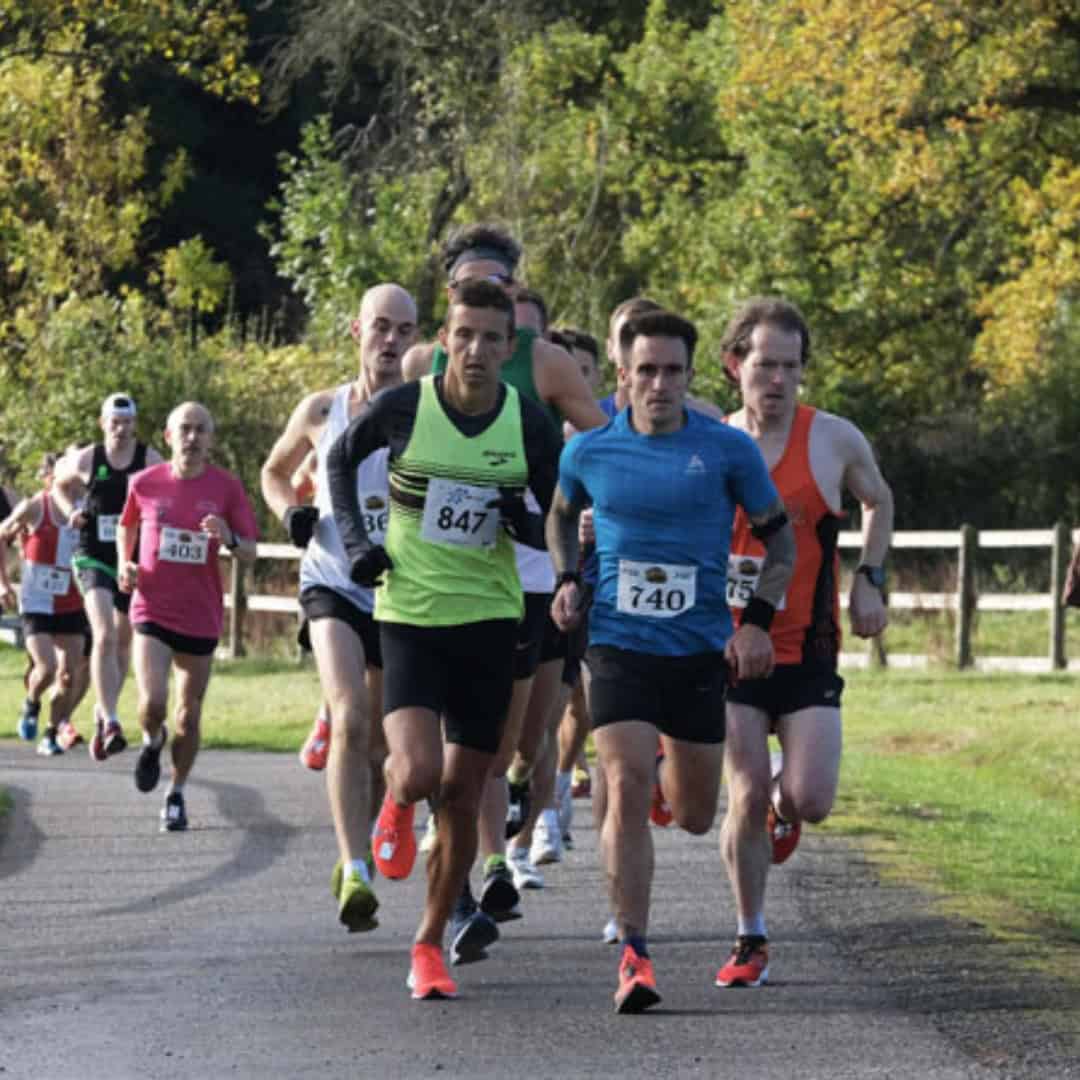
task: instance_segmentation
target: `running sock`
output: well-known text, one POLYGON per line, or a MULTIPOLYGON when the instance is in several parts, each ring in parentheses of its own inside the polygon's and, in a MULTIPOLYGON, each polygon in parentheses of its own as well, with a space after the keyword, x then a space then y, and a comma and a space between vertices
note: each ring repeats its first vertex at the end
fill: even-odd
POLYGON ((353 859, 349 865, 350 873, 358 874, 365 883, 371 884, 371 879, 369 870, 366 860, 362 859, 353 859))
POLYGON ((766 925, 763 914, 759 914, 749 918, 739 916, 737 922, 737 936, 742 937, 754 936, 767 938, 767 934, 766 925))
POLYGON ((643 958, 648 958, 648 951, 644 935, 626 935, 622 940, 623 945, 629 945, 637 955, 643 958))
POLYGON ((178 794, 183 794, 183 784, 173 782, 168 790, 167 795, 178 794))
POLYGON ((158 731, 156 737, 151 737, 147 731, 143 730, 142 742, 144 746, 149 746, 155 749, 159 748, 163 744, 164 738, 164 725, 158 731))
POLYGON ((28 698, 26 698, 24 704, 26 711, 35 716, 40 712, 41 702, 35 702, 28 698))
POLYGON ((527 782, 530 776, 531 770, 527 768, 521 768, 515 761, 507 771, 506 778, 510 783, 519 785, 527 782))
POLYGON ((565 771, 558 771, 556 775, 556 785, 555 789, 556 799, 556 803, 560 803, 565 797, 572 783, 572 769, 565 771))

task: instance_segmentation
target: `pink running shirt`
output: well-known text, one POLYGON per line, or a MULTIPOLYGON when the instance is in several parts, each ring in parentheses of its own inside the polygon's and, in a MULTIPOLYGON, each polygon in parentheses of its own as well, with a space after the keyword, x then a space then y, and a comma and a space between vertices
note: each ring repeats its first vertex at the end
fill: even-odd
POLYGON ((199 524, 208 513, 224 517, 236 535, 250 539, 258 536, 254 511, 236 475, 210 464, 197 478, 176 478, 168 461, 136 473, 129 481, 127 497, 120 521, 126 527, 140 524, 139 559, 139 584, 135 590, 130 613, 132 625, 150 621, 179 634, 207 639, 220 638, 223 622, 223 588, 218 561, 219 543, 200 531, 199 524))

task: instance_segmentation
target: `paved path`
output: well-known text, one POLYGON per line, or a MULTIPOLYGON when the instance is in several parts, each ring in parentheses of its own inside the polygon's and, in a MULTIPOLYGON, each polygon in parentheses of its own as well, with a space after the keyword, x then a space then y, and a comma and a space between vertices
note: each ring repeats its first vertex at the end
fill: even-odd
POLYGON ((711 981, 731 939, 732 910, 715 840, 658 830, 652 949, 664 1002, 644 1017, 618 1017, 611 1011, 617 952, 598 941, 606 915, 593 831, 578 803, 577 848, 566 862, 547 871, 548 888, 527 896, 525 919, 507 926, 489 961, 455 970, 462 998, 454 1003, 413 1003, 404 986, 409 945, 421 902, 423 875, 379 886, 381 925, 375 933, 349 936, 337 923, 326 883, 335 854, 322 783, 289 756, 212 752, 201 755, 187 796, 193 829, 187 834, 158 834, 159 795, 141 796, 131 783, 132 752, 95 766, 83 752, 43 760, 21 743, 0 742, 0 783, 16 800, 0 845, 0 1078, 52 1078, 387 1077, 733 1077, 771 1078, 930 1077, 952 1080, 1080 1076, 1060 1031, 1076 1021, 1077 997, 1044 982, 1001 977, 1010 959, 976 932, 941 920, 910 889, 877 887, 858 857, 839 843, 811 835, 771 883, 772 984, 758 991, 716 990, 711 981))

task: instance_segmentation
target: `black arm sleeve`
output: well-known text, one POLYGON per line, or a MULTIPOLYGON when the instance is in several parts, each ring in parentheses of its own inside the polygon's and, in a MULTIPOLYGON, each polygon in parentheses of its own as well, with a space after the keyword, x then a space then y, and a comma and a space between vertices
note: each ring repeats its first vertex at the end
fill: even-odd
POLYGON ((334 519, 350 561, 371 547, 364 525, 356 487, 356 469, 365 458, 382 447, 390 447, 391 457, 399 455, 407 444, 419 400, 419 385, 413 383, 381 392, 360 412, 332 445, 327 456, 327 477, 334 519))
POLYGON ((528 485, 541 507, 541 514, 528 514, 528 528, 518 538, 519 542, 542 550, 546 549, 544 530, 558 478, 558 469, 561 446, 557 432, 547 415, 531 400, 521 397, 522 425, 528 471, 528 485))

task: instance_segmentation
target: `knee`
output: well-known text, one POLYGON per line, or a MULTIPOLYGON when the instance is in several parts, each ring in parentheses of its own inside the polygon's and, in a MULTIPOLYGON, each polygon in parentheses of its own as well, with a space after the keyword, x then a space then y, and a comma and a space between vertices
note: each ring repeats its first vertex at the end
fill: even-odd
POLYGON ((746 781, 729 781, 728 800, 728 814, 734 821, 755 823, 764 828, 770 801, 770 792, 771 784, 756 784, 746 781))
POLYGON ((56 677, 57 671, 57 665, 55 660, 47 658, 41 658, 36 661, 34 666, 36 678, 41 682, 47 685, 53 683, 56 677))
POLYGON ((704 835, 711 828, 715 818, 715 807, 693 806, 687 807, 673 806, 674 819, 678 827, 693 835, 704 835))
POLYGON ((605 772, 605 779, 609 814, 629 818, 639 817, 645 814, 651 798, 654 779, 651 764, 649 769, 638 769, 626 764, 621 764, 605 772))
POLYGON ((144 723, 149 722, 157 725, 165 721, 167 714, 167 700, 147 697, 141 700, 139 710, 144 723))
POLYGON ((73 683, 73 677, 70 669, 66 667, 59 668, 57 676, 57 687, 61 692, 65 692, 69 691, 73 683))
POLYGON ((95 651, 107 653, 115 653, 119 645, 119 637, 115 626, 111 620, 106 620, 103 624, 93 626, 93 642, 92 647, 95 651))
POLYGON ((386 775, 389 788, 396 801, 406 804, 414 803, 435 793, 439 789, 440 775, 440 767, 438 763, 424 759, 412 758, 408 759, 395 755, 387 759, 388 764, 386 775))
POLYGON ((345 699, 330 702, 332 740, 348 750, 366 752, 369 747, 370 738, 366 711, 357 701, 345 699))
POLYGON ((810 824, 820 824, 831 812, 834 800, 834 791, 821 788, 811 788, 788 792, 785 787, 783 794, 786 802, 794 808, 797 820, 810 824))

